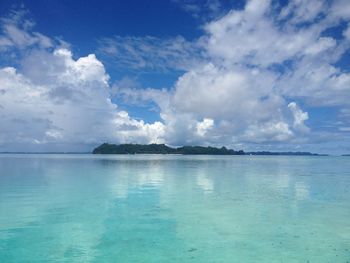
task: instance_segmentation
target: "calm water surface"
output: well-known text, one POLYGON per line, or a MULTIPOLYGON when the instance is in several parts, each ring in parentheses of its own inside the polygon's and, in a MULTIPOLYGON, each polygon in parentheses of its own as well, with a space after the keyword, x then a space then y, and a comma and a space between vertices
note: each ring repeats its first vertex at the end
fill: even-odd
POLYGON ((258 262, 307 262, 324 263, 350 262, 350 157, 323 157, 179 156, 149 155, 127 156, 57 155, 2 155, 0 157, 0 262, 149 262, 237 262, 241 263, 258 262))

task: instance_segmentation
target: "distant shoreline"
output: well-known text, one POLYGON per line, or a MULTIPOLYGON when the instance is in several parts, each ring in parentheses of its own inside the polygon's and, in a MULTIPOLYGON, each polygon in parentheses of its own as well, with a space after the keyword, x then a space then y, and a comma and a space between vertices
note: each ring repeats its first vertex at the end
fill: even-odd
POLYGON ((104 143, 94 149, 92 153, 95 154, 168 154, 191 155, 248 155, 281 156, 330 156, 327 154, 322 154, 307 152, 275 152, 265 151, 245 152, 242 150, 237 151, 232 149, 228 149, 224 146, 220 148, 209 146, 205 147, 201 146, 183 146, 175 148, 168 146, 164 144, 150 144, 146 145, 142 144, 114 144, 104 143))

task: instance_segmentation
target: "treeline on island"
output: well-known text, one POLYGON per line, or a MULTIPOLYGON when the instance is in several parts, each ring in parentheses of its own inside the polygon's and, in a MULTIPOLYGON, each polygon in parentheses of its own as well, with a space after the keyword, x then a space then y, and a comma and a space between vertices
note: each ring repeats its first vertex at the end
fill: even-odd
POLYGON ((95 154, 172 154, 195 155, 306 155, 317 156, 319 155, 307 152, 269 152, 265 151, 261 152, 245 152, 241 150, 236 151, 232 149, 228 149, 225 147, 220 148, 208 146, 209 147, 197 146, 185 146, 174 148, 168 146, 164 144, 150 144, 146 145, 140 144, 115 144, 103 143, 103 144, 94 149, 92 153, 95 154))
POLYGON ((245 153, 242 151, 235 151, 231 149, 227 149, 226 147, 218 148, 214 147, 192 146, 185 146, 174 148, 168 146, 164 144, 150 144, 146 145, 138 144, 118 144, 120 145, 104 143, 93 150, 93 154, 194 154, 198 155, 202 154, 213 155, 242 155, 245 153))

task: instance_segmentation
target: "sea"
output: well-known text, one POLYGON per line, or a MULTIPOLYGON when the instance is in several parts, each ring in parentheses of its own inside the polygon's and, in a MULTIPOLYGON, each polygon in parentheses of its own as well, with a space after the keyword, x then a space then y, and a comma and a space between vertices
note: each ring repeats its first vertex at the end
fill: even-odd
POLYGON ((134 262, 149 263, 170 262, 191 263, 248 263, 252 262, 281 263, 299 262, 308 263, 350 263, 350 157, 322 156, 208 156, 162 155, 103 155, 81 154, 0 154, 0 263, 21 262, 116 262, 125 263, 134 262))

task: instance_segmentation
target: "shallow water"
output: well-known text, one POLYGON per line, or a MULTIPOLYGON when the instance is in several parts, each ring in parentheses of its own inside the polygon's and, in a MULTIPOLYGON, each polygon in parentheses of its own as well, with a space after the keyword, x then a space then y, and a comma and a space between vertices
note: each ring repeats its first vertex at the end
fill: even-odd
POLYGON ((316 262, 350 262, 350 157, 218 156, 169 156, 163 155, 109 156, 77 155, 4 155, 0 156, 0 262, 202 262, 316 262))

